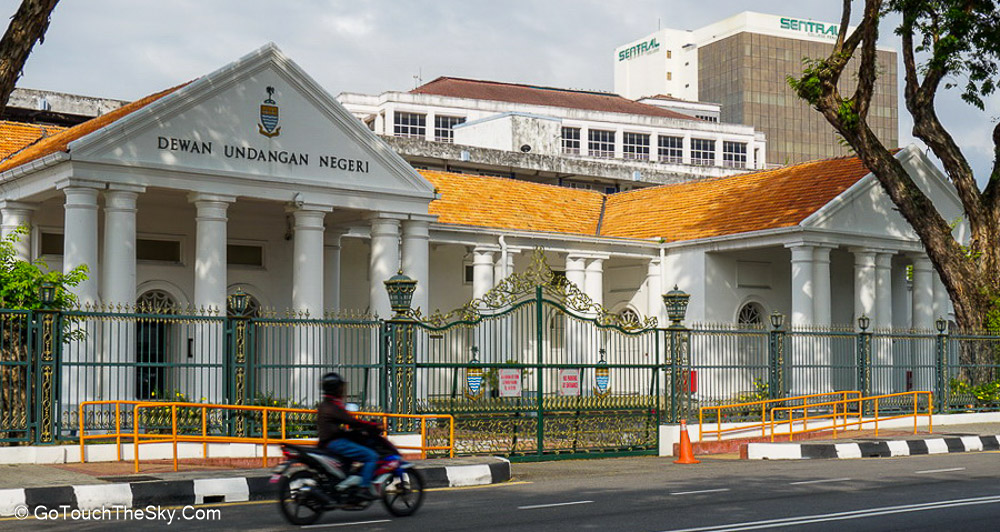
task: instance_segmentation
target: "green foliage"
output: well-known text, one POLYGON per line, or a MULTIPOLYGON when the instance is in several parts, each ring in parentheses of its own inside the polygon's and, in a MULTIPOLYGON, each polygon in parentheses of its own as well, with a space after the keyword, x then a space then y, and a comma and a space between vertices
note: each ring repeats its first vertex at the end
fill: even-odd
POLYGON ((76 286, 87 279, 88 268, 83 264, 67 274, 56 271, 50 271, 42 260, 28 262, 20 260, 16 257, 14 244, 28 232, 27 227, 21 226, 6 238, 0 240, 0 308, 13 309, 42 309, 42 304, 39 298, 39 289, 44 282, 52 282, 56 287, 54 308, 65 309, 72 307, 76 302, 75 295, 67 289, 76 286))
POLYGON ((995 405, 1000 404, 1000 381, 995 381, 974 385, 956 379, 952 379, 949 384, 950 390, 953 395, 971 395, 975 400, 978 405, 995 405))
POLYGON ((807 58, 803 60, 804 67, 801 79, 791 76, 787 76, 786 81, 799 97, 805 100, 815 107, 817 105, 822 95, 822 80, 819 73, 826 68, 826 61, 807 58))

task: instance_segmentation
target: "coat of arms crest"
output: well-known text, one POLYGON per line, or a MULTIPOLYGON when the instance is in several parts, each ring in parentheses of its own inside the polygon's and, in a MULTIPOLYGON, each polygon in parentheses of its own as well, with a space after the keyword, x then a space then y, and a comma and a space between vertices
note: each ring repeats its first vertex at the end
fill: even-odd
POLYGON ((260 134, 269 138, 280 135, 281 128, 278 124, 279 118, 279 109, 273 97, 275 89, 269 85, 266 89, 268 96, 260 106, 260 121, 258 128, 260 134))

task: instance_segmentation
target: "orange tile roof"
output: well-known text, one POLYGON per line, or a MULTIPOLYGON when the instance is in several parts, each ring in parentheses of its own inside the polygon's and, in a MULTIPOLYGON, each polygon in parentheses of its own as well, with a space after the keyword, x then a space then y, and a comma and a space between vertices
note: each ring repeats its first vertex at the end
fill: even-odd
POLYGON ((418 171, 435 186, 441 197, 430 204, 430 214, 437 215, 441 223, 477 226, 501 229, 595 235, 597 231, 604 195, 594 191, 575 189, 503 178, 422 170, 418 171))
POLYGON ((25 148, 11 157, 0 162, 0 172, 6 171, 16 167, 60 151, 68 151, 68 144, 116 121, 148 105, 186 85, 185 83, 148 96, 123 106, 115 110, 47 137, 25 148))
POLYGON ((686 120, 699 120, 693 117, 652 105, 639 103, 616 94, 491 81, 448 77, 440 77, 410 91, 411 93, 507 102, 599 111, 653 116, 686 120))
POLYGON ((65 127, 6 121, 0 121, 0 161, 4 160, 21 150, 42 139, 53 135, 66 129, 65 127))
POLYGON ((667 241, 682 241, 786 227, 796 226, 870 172, 857 157, 847 157, 805 163, 779 169, 701 181, 636 190, 609 196, 601 236, 641 238, 663 238, 667 241))
POLYGON ((605 195, 597 192, 508 179, 422 170, 418 171, 436 187, 442 197, 430 204, 430 213, 439 216, 439 222, 499 229, 552 232, 596 236, 600 226, 600 236, 621 238, 658 239, 673 242, 795 226, 838 196, 869 172, 857 157, 818 161, 774 170, 605 195))

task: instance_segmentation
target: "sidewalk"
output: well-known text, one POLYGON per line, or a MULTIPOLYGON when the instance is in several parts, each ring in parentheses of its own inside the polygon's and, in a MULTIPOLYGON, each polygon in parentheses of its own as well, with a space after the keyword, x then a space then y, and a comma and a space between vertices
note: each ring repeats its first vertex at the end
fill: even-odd
MULTIPOLYGON (((82 509, 118 505, 137 507, 148 505, 178 505, 242 501, 273 498, 275 486, 269 482, 270 468, 237 468, 238 459, 223 464, 192 460, 182 462, 179 472, 172 472, 172 461, 142 461, 140 474, 134 474, 132 462, 114 462, 38 465, 0 465, 0 516, 11 516, 19 505, 55 507, 63 504, 82 509)), ((415 465, 424 474, 428 488, 479 485, 510 481, 510 463, 503 458, 477 457, 470 458, 415 460, 415 465)), ((251 460, 259 465, 260 459, 251 460)))
POLYGON ((842 437, 834 439, 827 433, 821 438, 787 442, 787 437, 776 443, 760 440, 740 444, 740 457, 746 459, 783 460, 792 459, 831 459, 888 457, 961 452, 995 451, 1000 450, 1000 423, 972 423, 966 424, 945 425, 930 432, 923 426, 915 435, 912 430, 892 429, 880 430, 877 437, 873 429, 845 432, 842 437))

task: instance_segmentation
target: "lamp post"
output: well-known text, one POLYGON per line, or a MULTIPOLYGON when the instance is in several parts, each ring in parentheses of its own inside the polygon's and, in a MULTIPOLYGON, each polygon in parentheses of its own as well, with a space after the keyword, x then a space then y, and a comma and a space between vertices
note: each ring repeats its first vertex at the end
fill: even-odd
POLYGON ((784 383, 783 360, 784 334, 782 328, 784 324, 784 315, 775 310, 771 313, 769 318, 772 329, 769 334, 769 370, 768 393, 769 399, 776 399, 784 396, 786 387, 784 383))
POLYGON ((661 296, 667 311, 667 315, 671 322, 670 328, 684 328, 681 324, 685 317, 690 295, 678 289, 676 284, 674 289, 661 296))
POLYGON ((946 409, 950 402, 950 398, 948 397, 949 389, 946 384, 948 371, 947 364, 949 322, 943 317, 939 317, 935 323, 938 333, 935 344, 935 382, 936 388, 934 394, 934 399, 936 403, 935 408, 937 412, 945 413, 946 409))
POLYGON ((392 319, 408 319, 408 315, 411 308, 411 304, 416 287, 417 281, 403 274, 402 270, 399 270, 397 274, 384 282, 389 297, 391 309, 395 314, 392 319))
POLYGON ((862 314, 857 321, 860 331, 865 332, 870 326, 871 320, 866 314, 862 314))
POLYGON ((54 282, 46 281, 41 283, 39 290, 39 298, 44 308, 48 309, 51 308, 55 301, 56 285, 54 282))
POLYGON ((241 288, 237 288, 235 292, 230 297, 230 305, 232 312, 235 317, 244 318, 246 316, 249 300, 249 296, 241 288))
MULTIPOLYGON (((864 396, 871 396, 871 353, 872 333, 867 332, 871 324, 871 320, 866 314, 862 314, 857 320, 857 324, 859 329, 857 348, 858 387, 864 396)), ((871 407, 866 405, 866 409, 871 407)))

